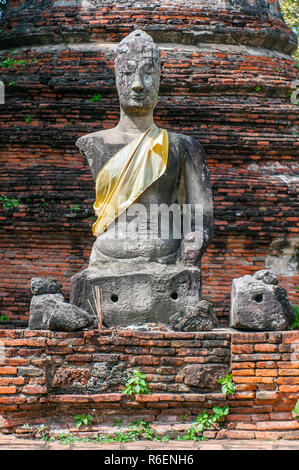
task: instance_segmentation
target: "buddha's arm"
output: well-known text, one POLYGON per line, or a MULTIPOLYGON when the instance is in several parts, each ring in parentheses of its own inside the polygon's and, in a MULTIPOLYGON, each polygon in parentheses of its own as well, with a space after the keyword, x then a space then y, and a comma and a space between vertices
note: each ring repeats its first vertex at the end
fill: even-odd
POLYGON ((97 149, 92 138, 87 135, 79 138, 76 142, 76 145, 79 149, 81 155, 86 161, 90 168, 93 180, 95 181, 99 170, 102 165, 100 156, 100 152, 97 149))
POLYGON ((204 149, 194 138, 186 137, 186 155, 184 163, 186 202, 191 205, 193 216, 192 233, 186 234, 182 242, 182 261, 186 264, 199 264, 202 256, 212 239, 213 233, 213 204, 209 173, 206 162, 204 149), (197 209, 202 208, 202 220, 202 226, 195 226, 195 210, 197 204, 197 209))

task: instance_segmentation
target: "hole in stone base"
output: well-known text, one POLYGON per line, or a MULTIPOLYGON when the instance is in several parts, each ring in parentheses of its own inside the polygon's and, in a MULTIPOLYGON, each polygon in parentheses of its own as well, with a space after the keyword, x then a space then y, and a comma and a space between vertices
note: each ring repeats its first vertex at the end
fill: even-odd
POLYGON ((111 297, 111 301, 115 303, 116 302, 118 302, 118 296, 116 294, 112 294, 111 297))
POLYGON ((178 298, 178 293, 177 292, 173 292, 172 294, 171 292, 171 297, 173 300, 177 300, 178 298))
POLYGON ((255 301, 258 303, 261 303, 263 300, 263 294, 258 294, 254 296, 253 299, 255 301))

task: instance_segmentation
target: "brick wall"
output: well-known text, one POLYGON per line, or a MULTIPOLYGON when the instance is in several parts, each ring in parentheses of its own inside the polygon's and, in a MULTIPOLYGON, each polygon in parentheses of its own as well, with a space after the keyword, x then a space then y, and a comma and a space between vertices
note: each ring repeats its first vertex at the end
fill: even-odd
POLYGON ((228 418, 227 437, 238 438, 252 438, 260 439, 269 438, 282 438, 295 439, 299 437, 299 425, 292 417, 290 412, 299 398, 299 331, 292 332, 240 333, 232 334, 232 349, 231 364, 233 376, 236 386, 236 393, 234 397, 234 402, 230 404, 234 411, 228 418))
MULTIPOLYGON (((6 86, 6 103, 1 109, 0 143, 1 165, 1 194, 19 198, 22 203, 16 209, 6 210, 0 205, 0 218, 3 229, 0 235, 0 312, 7 315, 15 322, 27 322, 30 298, 29 282, 32 277, 50 275, 62 282, 67 297, 71 275, 86 267, 93 242, 91 232, 94 192, 89 170, 75 147, 75 141, 80 135, 116 125, 119 115, 119 105, 114 84, 113 47, 137 25, 149 32, 160 45, 162 58, 161 98, 155 113, 157 125, 175 131, 190 134, 204 144, 211 175, 215 212, 215 238, 203 261, 203 296, 214 302, 220 319, 226 325, 232 279, 263 268, 271 243, 280 238, 290 241, 298 237, 297 192, 294 177, 298 162, 298 108, 289 101, 290 84, 298 75, 290 55, 295 48, 295 38, 282 20, 277 1, 243 1, 236 6, 227 0, 223 0, 221 10, 217 9, 217 2, 152 0, 146 4, 130 0, 97 2, 100 7, 77 7, 71 0, 63 4, 54 0, 42 1, 11 1, 0 23, 0 62, 6 59, 12 49, 14 58, 28 60, 23 66, 0 67, 0 76, 6 86), (94 93, 101 93, 104 99, 98 103, 89 102, 94 93), (25 121, 30 114, 31 124, 25 121)), ((298 302, 299 293, 294 290, 299 281, 296 267, 280 273, 281 283, 288 291, 291 300, 298 302)))
POLYGON ((46 331, 8 330, 1 329, 0 334, 0 421, 2 433, 23 433, 22 424, 46 424, 62 428, 74 426, 73 416, 78 413, 98 413, 101 417, 101 426, 91 428, 93 432, 117 418, 129 421, 135 418, 144 418, 158 425, 172 424, 176 430, 183 430, 204 409, 209 410, 214 406, 228 404, 230 409, 224 428, 217 432, 209 431, 207 437, 215 438, 276 439, 299 439, 299 425, 291 413, 299 396, 299 332, 279 332, 247 333, 230 330, 216 330, 199 333, 183 333, 162 331, 148 332, 136 332, 125 330, 88 331, 75 333, 55 333, 46 331), (125 397, 122 393, 129 372, 136 369, 146 373, 151 391, 151 395, 138 395, 134 398, 125 397), (228 397, 222 394, 217 379, 224 376, 231 369, 236 386, 236 394, 228 397), (186 424, 182 425, 181 416, 187 416, 186 424))

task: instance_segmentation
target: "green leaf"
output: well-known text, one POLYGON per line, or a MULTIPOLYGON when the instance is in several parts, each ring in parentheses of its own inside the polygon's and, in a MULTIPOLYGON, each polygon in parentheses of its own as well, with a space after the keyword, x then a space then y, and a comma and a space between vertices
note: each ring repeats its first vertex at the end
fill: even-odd
POLYGON ((293 410, 291 411, 298 416, 297 417, 298 419, 299 415, 299 400, 298 400, 293 410))
POLYGON ((7 315, 3 314, 4 315, 0 315, 0 323, 5 323, 9 322, 9 317, 7 315))
POLYGON ((92 98, 91 97, 90 102, 100 102, 104 99, 103 98, 101 94, 94 94, 92 98))
POLYGON ((125 384, 125 388, 122 393, 123 393, 129 396, 136 394, 149 394, 151 393, 147 382, 146 379, 147 376, 139 371, 133 369, 132 373, 133 377, 129 378, 125 384))
POLYGON ((221 407, 214 406, 213 408, 212 408, 215 414, 223 414, 223 411, 221 407))
POLYGON ((291 330, 298 329, 299 329, 299 306, 292 304, 294 310, 296 315, 295 321, 293 323, 290 327, 291 330))
MULTIPOLYGON (((197 432, 202 432, 204 429, 204 425, 202 423, 198 423, 196 427, 197 432)), ((193 428, 192 428, 192 429, 196 430, 193 428)))
POLYGON ((231 373, 230 373, 225 376, 225 377, 218 380, 217 382, 222 385, 221 390, 223 394, 227 395, 235 393, 235 385, 233 381, 233 377, 231 373))

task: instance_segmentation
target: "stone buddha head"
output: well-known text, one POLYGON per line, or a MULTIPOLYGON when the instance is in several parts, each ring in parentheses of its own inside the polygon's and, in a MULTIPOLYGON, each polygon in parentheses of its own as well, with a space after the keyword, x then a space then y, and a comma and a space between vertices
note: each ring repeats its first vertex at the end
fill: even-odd
POLYGON ((140 30, 135 30, 121 41, 116 49, 115 64, 116 85, 122 110, 127 114, 132 115, 146 115, 152 112, 157 103, 158 99, 160 82, 160 53, 159 49, 149 35, 140 30))

